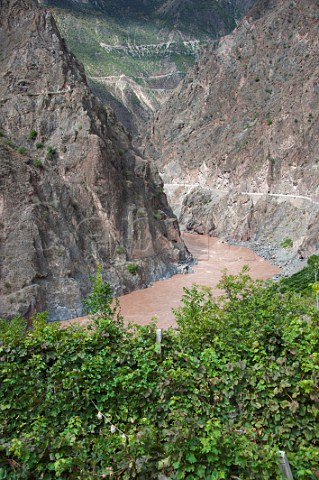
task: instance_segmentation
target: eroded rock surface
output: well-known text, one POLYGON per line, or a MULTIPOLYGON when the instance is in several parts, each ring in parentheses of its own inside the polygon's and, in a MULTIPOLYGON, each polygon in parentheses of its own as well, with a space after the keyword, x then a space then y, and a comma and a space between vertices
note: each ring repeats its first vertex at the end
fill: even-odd
POLYGON ((206 50, 197 65, 181 84, 170 99, 159 112, 147 145, 153 145, 152 153, 156 158, 172 203, 181 220, 191 229, 244 239, 291 237, 301 251, 312 252, 319 249, 318 229, 319 165, 318 149, 319 127, 319 72, 318 59, 319 37, 319 4, 317 0, 307 0, 302 3, 290 0, 263 0, 257 2, 232 34, 221 39, 217 46, 206 50))
POLYGON ((38 8, 32 0, 0 0, 0 175, 1 187, 0 200, 1 254, 0 315, 11 316, 17 313, 30 316, 35 310, 49 309, 50 319, 65 319, 82 314, 82 297, 88 292, 90 275, 96 271, 97 264, 101 264, 106 280, 112 283, 118 292, 128 291, 175 272, 188 255, 180 236, 177 222, 168 204, 157 171, 133 149, 126 132, 118 123, 111 110, 104 109, 90 92, 83 68, 68 50, 61 38, 51 14, 38 8), (128 262, 139 266, 136 276, 127 270, 128 262))

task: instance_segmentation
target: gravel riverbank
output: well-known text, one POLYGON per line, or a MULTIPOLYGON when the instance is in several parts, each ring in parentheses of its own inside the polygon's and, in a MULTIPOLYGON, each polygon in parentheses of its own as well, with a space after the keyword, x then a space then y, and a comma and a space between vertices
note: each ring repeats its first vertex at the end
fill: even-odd
POLYGON ((281 273, 275 275, 274 278, 287 277, 307 266, 307 259, 301 259, 296 249, 294 248, 284 248, 277 244, 265 241, 236 241, 228 237, 226 240, 228 244, 232 245, 243 246, 252 250, 259 256, 269 261, 281 269, 281 273))

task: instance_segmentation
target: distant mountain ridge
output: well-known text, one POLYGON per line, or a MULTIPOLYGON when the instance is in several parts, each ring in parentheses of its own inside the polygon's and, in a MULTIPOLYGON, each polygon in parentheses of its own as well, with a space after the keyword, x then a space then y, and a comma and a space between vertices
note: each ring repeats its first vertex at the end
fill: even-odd
POLYGON ((132 19, 136 18, 161 19, 165 19, 168 24, 177 28, 190 27, 190 35, 195 32, 214 36, 219 32, 226 32, 235 27, 235 22, 241 18, 243 14, 253 4, 255 0, 147 0, 117 0, 41 0, 40 3, 44 5, 70 9, 77 9, 86 12, 98 11, 107 16, 113 16, 132 19))
POLYGON ((48 0, 41 3, 51 8, 60 28, 70 48, 84 64, 88 75, 94 79, 91 84, 94 91, 106 103, 110 102, 122 124, 135 136, 144 135, 146 124, 167 97, 170 91, 175 88, 188 70, 194 63, 202 44, 209 42, 231 31, 235 26, 237 21, 255 0, 196 0, 140 0, 128 1, 102 0, 69 1, 48 0), (144 96, 139 95, 142 87, 144 96), (125 84, 126 77, 130 81, 125 84))

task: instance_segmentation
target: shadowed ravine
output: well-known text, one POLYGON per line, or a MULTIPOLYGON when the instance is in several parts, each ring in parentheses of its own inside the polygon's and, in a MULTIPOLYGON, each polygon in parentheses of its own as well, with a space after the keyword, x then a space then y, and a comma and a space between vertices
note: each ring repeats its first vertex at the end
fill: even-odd
MULTIPOLYGON (((231 246, 217 238, 212 238, 206 235, 199 235, 183 233, 184 241, 198 262, 193 268, 193 273, 176 275, 169 279, 156 282, 152 287, 142 290, 135 291, 120 298, 121 312, 126 322, 134 322, 140 324, 147 324, 155 316, 161 329, 176 325, 172 309, 178 307, 183 293, 183 287, 189 287, 194 284, 205 285, 212 287, 213 291, 217 293, 216 286, 220 279, 224 270, 227 269, 230 274, 238 274, 244 265, 249 265, 251 276, 255 279, 267 279, 279 272, 278 268, 262 258, 257 256, 253 251, 243 247, 231 246)), ((83 317, 60 323, 64 325, 75 322, 86 323, 86 317, 83 317)))

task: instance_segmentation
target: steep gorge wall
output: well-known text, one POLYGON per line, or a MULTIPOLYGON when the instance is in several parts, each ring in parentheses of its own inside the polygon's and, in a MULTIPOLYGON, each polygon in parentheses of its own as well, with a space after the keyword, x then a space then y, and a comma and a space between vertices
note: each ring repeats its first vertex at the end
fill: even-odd
POLYGON ((180 236, 176 219, 167 203, 161 181, 154 167, 134 150, 124 129, 116 120, 112 111, 102 107, 89 90, 83 68, 68 50, 61 38, 51 14, 38 8, 32 0, 0 0, 0 133, 0 236, 1 279, 0 286, 0 315, 31 314, 36 310, 49 309, 50 319, 64 319, 82 314, 82 298, 89 289, 89 275, 95 272, 97 264, 101 264, 106 280, 110 281, 118 293, 134 289, 177 271, 179 262, 184 261, 188 255, 180 236), (138 275, 132 275, 127 268, 129 261, 139 266, 138 275))
POLYGON ((302 2, 283 0, 261 0, 255 5, 232 34, 221 39, 216 48, 206 50, 193 70, 185 79, 158 114, 147 143, 149 151, 155 157, 172 203, 190 229, 209 230, 212 234, 227 235, 240 239, 266 238, 291 235, 297 246, 307 252, 319 250, 318 229, 319 165, 318 149, 319 129, 319 71, 317 54, 319 45, 319 0, 308 0, 302 2), (275 217, 278 228, 270 226, 275 217))

